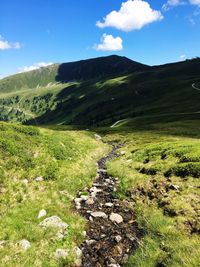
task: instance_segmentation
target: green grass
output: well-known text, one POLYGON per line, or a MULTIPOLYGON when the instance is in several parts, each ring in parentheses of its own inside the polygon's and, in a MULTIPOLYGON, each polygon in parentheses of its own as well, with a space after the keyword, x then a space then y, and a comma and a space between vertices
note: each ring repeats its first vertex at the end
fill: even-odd
POLYGON ((127 267, 155 267, 159 266, 170 267, 193 267, 200 266, 199 258, 200 254, 200 239, 198 234, 200 230, 199 217, 199 199, 200 195, 199 184, 200 175, 199 171, 200 157, 199 123, 189 121, 182 124, 179 122, 176 123, 152 125, 148 131, 145 127, 139 131, 135 128, 130 129, 121 127, 114 129, 105 135, 105 140, 117 140, 125 143, 125 145, 121 150, 125 151, 124 156, 118 158, 108 164, 109 173, 120 178, 120 184, 117 193, 118 197, 131 201, 136 214, 138 226, 143 231, 143 236, 139 243, 136 251, 126 264, 127 267), (193 128, 196 128, 196 132, 193 132, 193 128))
POLYGON ((63 266, 72 266, 75 258, 74 250, 81 242, 84 238, 83 232, 86 227, 85 220, 78 215, 74 210, 72 200, 76 195, 77 191, 82 190, 90 185, 95 176, 96 168, 95 162, 110 149, 100 142, 95 141, 94 134, 82 131, 60 131, 21 126, 13 124, 0 123, 0 214, 1 218, 0 225, 0 240, 4 240, 6 243, 0 250, 1 266, 63 266), (68 233, 64 239, 59 241, 55 239, 56 234, 54 229, 44 230, 39 224, 44 218, 38 219, 38 214, 41 209, 45 209, 48 217, 56 215, 69 225, 69 229, 68 233), (65 248, 69 250, 69 258, 64 262, 59 262, 55 259, 54 254, 57 248, 65 248), (31 248, 23 252, 17 244, 21 239, 26 239, 31 242, 31 248), (42 176, 45 180, 41 182, 34 181, 37 176, 42 176), (28 184, 25 183, 24 179, 28 179, 28 184))
POLYGON ((65 64, 63 67, 62 79, 56 84, 62 65, 55 65, 28 73, 24 73, 9 77, 0 81, 0 119, 8 121, 16 121, 42 124, 55 124, 99 126, 110 126, 115 122, 123 119, 128 128, 132 122, 137 123, 148 121, 152 123, 161 122, 168 122, 190 120, 198 120, 200 116, 199 110, 200 92, 191 88, 194 82, 198 83, 200 79, 199 72, 200 64, 198 59, 167 65, 149 68, 127 75, 125 71, 121 71, 121 74, 114 69, 109 76, 99 74, 102 70, 102 66, 109 64, 109 58, 104 59, 99 59, 102 64, 95 66, 88 60, 88 69, 82 68, 82 62, 70 63, 81 71, 81 76, 74 71, 67 64, 64 72, 65 64), (72 76, 78 74, 77 78, 71 79, 74 83, 65 83, 72 76))

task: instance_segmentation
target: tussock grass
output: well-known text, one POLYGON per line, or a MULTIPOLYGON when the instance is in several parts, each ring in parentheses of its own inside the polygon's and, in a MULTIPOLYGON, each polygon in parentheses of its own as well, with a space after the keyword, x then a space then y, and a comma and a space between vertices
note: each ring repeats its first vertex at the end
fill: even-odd
POLYGON ((0 249, 0 266, 35 266, 72 266, 75 258, 75 247, 79 245, 84 238, 83 232, 86 228, 86 223, 84 219, 74 211, 72 200, 77 191, 89 186, 96 174, 96 161, 110 149, 107 146, 95 140, 92 133, 72 131, 60 131, 28 127, 12 124, 0 123, 0 214, 1 218, 0 223, 0 240, 4 240, 5 244, 0 249), (56 215, 69 225, 68 233, 63 240, 55 240, 56 233, 55 229, 44 229, 39 226, 39 222, 45 218, 38 219, 38 214, 41 209, 45 209, 48 217, 56 215), (54 254, 57 248, 64 248, 69 250, 69 257, 64 261, 60 262, 56 260, 54 254), (31 248, 23 252, 17 244, 21 239, 27 239, 31 244, 31 248), (42 176, 45 181, 36 182, 35 177, 42 176))
POLYGON ((200 254, 200 239, 198 234, 200 230, 199 217, 199 199, 200 195, 199 186, 200 142, 199 137, 193 137, 194 133, 191 129, 191 137, 189 137, 189 130, 187 127, 187 136, 182 135, 184 126, 177 122, 177 129, 174 122, 173 129, 174 134, 167 132, 167 125, 159 126, 154 125, 154 130, 150 127, 151 131, 145 130, 139 131, 135 130, 126 132, 121 129, 111 132, 106 137, 107 141, 113 138, 125 142, 125 146, 121 149, 126 152, 123 156, 116 159, 108 164, 108 169, 111 174, 120 177, 120 183, 117 194, 121 198, 128 198, 133 204, 133 208, 136 212, 138 225, 144 234, 138 245, 138 248, 133 256, 127 262, 126 266, 147 267, 155 267, 159 266, 172 267, 193 267, 200 266, 199 258, 200 254))

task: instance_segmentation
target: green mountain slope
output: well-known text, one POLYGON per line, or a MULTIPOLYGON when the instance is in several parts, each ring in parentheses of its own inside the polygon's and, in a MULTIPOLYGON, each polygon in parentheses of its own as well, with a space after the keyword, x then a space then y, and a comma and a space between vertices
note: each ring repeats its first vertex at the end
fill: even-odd
POLYGON ((52 124, 101 125, 111 125, 116 121, 125 119, 129 121, 134 119, 143 118, 151 118, 151 121, 164 120, 174 121, 174 119, 199 118, 199 111, 200 92, 192 87, 193 82, 197 84, 200 80, 200 59, 195 59, 166 65, 150 67, 130 60, 124 57, 110 56, 111 57, 100 58, 52 66, 36 71, 9 77, 0 81, 0 105, 1 111, 0 120, 6 120, 21 121, 25 123, 52 124), (11 84, 15 84, 15 78, 19 81, 16 85, 15 89, 11 89, 11 84), (28 87, 23 87, 22 83, 28 87))

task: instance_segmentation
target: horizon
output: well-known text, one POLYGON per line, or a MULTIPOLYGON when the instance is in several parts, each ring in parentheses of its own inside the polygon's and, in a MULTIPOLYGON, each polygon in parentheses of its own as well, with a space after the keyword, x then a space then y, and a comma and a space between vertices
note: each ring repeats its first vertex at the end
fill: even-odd
POLYGON ((198 59, 200 57, 186 58, 183 60, 176 61, 172 62, 166 62, 162 64, 158 65, 149 65, 144 62, 142 62, 136 61, 132 59, 122 55, 120 56, 115 54, 111 54, 111 55, 99 57, 87 58, 73 61, 65 62, 58 62, 46 65, 47 66, 41 66, 35 69, 21 71, 16 73, 10 74, 6 76, 2 77, 0 77, 0 81, 1 80, 5 78, 9 78, 8 77, 20 74, 25 73, 36 71, 42 68, 46 68, 55 65, 60 65, 69 63, 74 63, 84 61, 95 59, 102 58, 106 58, 114 56, 125 58, 129 59, 137 63, 140 63, 146 65, 150 67, 165 66, 163 65, 174 64, 179 63, 192 60, 198 59))
POLYGON ((42 3, 38 0, 27 2, 24 0, 17 4, 14 0, 9 0, 0 4, 0 9, 2 14, 0 20, 1 27, 0 32, 0 79, 17 73, 36 69, 53 64, 58 64, 66 62, 71 62, 112 55, 124 56, 132 60, 153 66, 176 62, 197 57, 200 55, 200 37, 198 31, 200 23, 200 0, 163 0, 159 2, 152 0, 125 0, 97 1, 86 0, 84 3, 79 0, 75 1, 70 1, 66 4, 64 0, 54 3, 52 0, 42 3))

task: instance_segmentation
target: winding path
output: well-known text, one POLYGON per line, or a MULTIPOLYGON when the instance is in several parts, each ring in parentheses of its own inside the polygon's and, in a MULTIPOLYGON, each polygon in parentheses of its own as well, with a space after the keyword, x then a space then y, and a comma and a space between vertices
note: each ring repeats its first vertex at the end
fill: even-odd
POLYGON ((194 89, 200 91, 200 88, 197 87, 195 82, 194 84, 193 82, 192 87, 194 89))
POLYGON ((81 248, 83 256, 82 257, 82 267, 120 267, 127 259, 129 255, 131 255, 137 246, 139 237, 139 233, 135 219, 135 214, 130 204, 126 201, 121 201, 113 194, 116 190, 118 182, 118 178, 109 176, 106 169, 106 162, 117 156, 116 149, 122 146, 113 146, 112 151, 105 157, 98 161, 98 169, 97 176, 92 188, 88 189, 88 193, 87 195, 79 193, 78 198, 75 199, 76 208, 82 216, 86 218, 88 222, 88 229, 86 235, 86 241, 82 244, 81 248))
MULTIPOLYGON (((155 115, 144 116, 140 118, 151 118, 155 117, 168 116, 185 115, 187 115, 200 114, 200 111, 195 111, 197 112, 186 112, 174 113, 170 113, 155 115)), ((115 127, 120 123, 129 119, 121 119, 123 120, 119 120, 112 125, 111 124, 110 128, 114 128, 115 127)), ((200 88, 195 85, 197 84, 196 82, 192 84, 192 88, 195 90, 200 91, 200 88)), ((200 82, 198 82, 199 85, 200 83, 200 82)))

